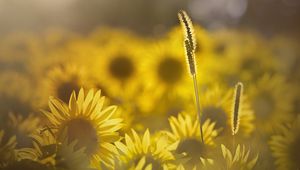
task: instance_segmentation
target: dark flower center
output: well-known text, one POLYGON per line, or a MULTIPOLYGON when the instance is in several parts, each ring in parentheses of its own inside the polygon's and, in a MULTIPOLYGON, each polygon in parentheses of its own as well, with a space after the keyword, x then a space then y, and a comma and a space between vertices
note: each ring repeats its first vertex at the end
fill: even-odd
POLYGON ((123 81, 131 77, 133 74, 135 70, 134 65, 131 59, 125 56, 118 56, 118 57, 113 58, 109 65, 109 70, 112 76, 117 79, 123 81))
POLYGON ((202 120, 203 122, 208 119, 209 119, 214 122, 216 122, 216 126, 215 126, 218 130, 218 128, 222 128, 226 129, 227 125, 227 116, 226 112, 222 108, 214 106, 205 106, 207 107, 203 107, 203 113, 202 120))
POLYGON ((164 59, 159 63, 158 70, 158 75, 160 79, 164 82, 168 84, 173 84, 177 82, 182 78, 184 71, 183 65, 180 61, 176 59, 171 57, 168 57, 164 59))
POLYGON ((272 114, 274 110, 273 108, 275 107, 275 102, 271 95, 267 92, 263 92, 260 94, 253 100, 252 105, 252 106, 254 110, 256 115, 262 120, 267 120, 272 114))
POLYGON ((224 54, 224 53, 226 49, 226 44, 224 43, 219 43, 213 48, 215 49, 213 49, 215 53, 220 55, 224 54))
POLYGON ((70 102, 69 101, 69 99, 73 91, 76 91, 74 92, 78 93, 81 87, 80 86, 76 78, 73 78, 66 82, 61 83, 58 87, 57 90, 57 97, 66 103, 70 102))
POLYGON ((69 120, 63 127, 62 131, 59 133, 63 133, 64 130, 67 129, 67 135, 69 142, 71 142, 75 140, 77 140, 77 143, 75 149, 79 149, 83 147, 87 148, 85 150, 85 151, 87 155, 92 155, 90 154, 94 153, 98 146, 99 138, 98 140, 97 132, 91 122, 83 118, 74 118, 76 119, 69 120))
POLYGON ((180 154, 182 153, 186 153, 189 158, 190 158, 189 163, 190 164, 195 165, 199 163, 201 157, 205 158, 207 155, 207 150, 206 146, 200 141, 195 139, 190 138, 192 139, 186 139, 180 142, 176 150, 176 153, 180 154))

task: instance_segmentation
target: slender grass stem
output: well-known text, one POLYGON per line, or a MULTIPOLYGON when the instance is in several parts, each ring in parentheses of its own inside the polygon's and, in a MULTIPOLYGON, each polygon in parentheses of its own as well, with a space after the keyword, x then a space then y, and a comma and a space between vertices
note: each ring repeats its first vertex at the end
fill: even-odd
POLYGON ((199 122, 200 128, 200 132, 202 143, 204 143, 203 133, 202 126, 201 111, 200 104, 199 93, 198 89, 197 80, 196 74, 194 74, 192 75, 194 86, 194 90, 196 101, 196 106, 199 122))

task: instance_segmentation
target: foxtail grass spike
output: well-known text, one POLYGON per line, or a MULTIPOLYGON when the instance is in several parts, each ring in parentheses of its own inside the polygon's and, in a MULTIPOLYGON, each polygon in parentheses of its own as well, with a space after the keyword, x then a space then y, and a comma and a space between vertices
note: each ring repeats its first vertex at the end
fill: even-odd
POLYGON ((189 67, 190 73, 192 76, 196 74, 195 63, 194 52, 193 52, 189 42, 187 38, 184 42, 185 49, 187 61, 188 67, 189 67))
POLYGON ((185 39, 188 39, 188 41, 190 44, 190 46, 193 52, 195 52, 196 46, 196 39, 194 34, 194 30, 191 19, 190 18, 184 10, 180 10, 178 13, 178 17, 183 28, 185 36, 185 39))
POLYGON ((189 67, 190 73, 192 77, 194 85, 194 91, 196 102, 196 108, 198 116, 200 128, 200 133, 202 142, 204 143, 203 133, 202 126, 201 112, 199 95, 197 82, 196 71, 195 53, 196 41, 195 42, 194 32, 191 20, 188 16, 185 11, 182 10, 178 12, 178 16, 181 24, 183 28, 185 35, 184 39, 184 44, 187 62, 187 63, 189 67))
POLYGON ((243 93, 243 84, 240 82, 236 84, 235 88, 234 97, 232 113, 232 135, 233 135, 237 134, 239 127, 239 116, 241 108, 242 97, 243 93))

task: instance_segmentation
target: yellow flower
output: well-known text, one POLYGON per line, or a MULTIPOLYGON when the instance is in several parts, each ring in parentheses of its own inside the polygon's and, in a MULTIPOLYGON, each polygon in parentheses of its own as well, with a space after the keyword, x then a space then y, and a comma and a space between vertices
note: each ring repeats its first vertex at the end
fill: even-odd
POLYGON ((23 148, 18 150, 17 154, 20 162, 26 160, 30 160, 50 167, 52 166, 58 168, 66 169, 83 170, 92 170, 92 168, 89 168, 90 166, 89 158, 87 156, 84 152, 84 148, 76 150, 75 147, 77 141, 69 142, 65 133, 57 138, 51 129, 43 129, 39 131, 32 134, 31 137, 33 140, 33 148, 23 148))
POLYGON ((4 130, 0 130, 0 168, 1 168, 5 166, 10 163, 10 162, 15 160, 15 155, 14 150, 17 144, 15 136, 11 137, 6 141, 3 141, 4 135, 4 130))
POLYGON ((18 143, 17 147, 19 148, 22 147, 27 147, 31 146, 31 141, 28 135, 32 134, 39 126, 41 123, 41 121, 39 117, 32 115, 34 114, 29 114, 28 116, 24 117, 23 115, 19 114, 9 113, 8 115, 8 119, 6 125, 7 132, 8 132, 15 135, 18 143))
MULTIPOLYGON (((26 66, 26 64, 33 56, 37 56, 40 52, 41 50, 39 42, 37 38, 34 34, 23 33, 19 32, 20 33, 11 34, 5 37, 3 37, 0 43, 0 50, 1 52, 0 59, 4 59, 10 63, 11 60, 12 64, 14 62, 26 66)), ((17 69, 19 68, 14 68, 17 69)))
POLYGON ((214 40, 215 40, 215 44, 222 44, 221 46, 217 45, 215 57, 213 57, 214 63, 212 71, 218 77, 218 81, 227 84, 225 85, 233 86, 236 82, 241 81, 245 83, 255 81, 260 78, 261 75, 267 73, 273 73, 278 63, 272 58, 272 54, 271 49, 267 46, 268 42, 253 32, 245 31, 238 31, 223 30, 216 32, 212 35, 214 40), (224 63, 221 66, 220 63, 224 63), (226 66, 230 65, 230 67, 226 66))
MULTIPOLYGON (((116 30, 108 29, 104 29, 100 30, 104 32, 97 31, 90 36, 88 40, 84 43, 78 45, 80 55, 79 62, 86 64, 89 69, 89 73, 94 76, 97 81, 98 86, 106 92, 110 98, 116 98, 117 101, 123 100, 131 98, 135 95, 138 90, 137 84, 137 80, 141 75, 141 71, 143 60, 145 54, 144 47, 145 42, 141 40, 136 38, 134 35, 116 30)), ((73 47, 77 49, 77 46, 73 47)))
POLYGON ((84 90, 81 88, 77 97, 74 91, 70 97, 69 106, 63 102, 52 97, 49 101, 50 112, 44 111, 44 113, 48 118, 50 123, 49 126, 58 130, 57 134, 61 134, 67 129, 67 137, 70 141, 77 140, 78 142, 75 146, 75 150, 85 146, 85 153, 93 158, 93 163, 97 166, 100 162, 109 167, 113 166, 114 162, 113 158, 117 151, 113 143, 119 139, 118 130, 122 128, 122 119, 114 117, 116 106, 110 106, 106 108, 103 107, 104 101, 104 97, 101 98, 100 91, 95 92, 91 89, 85 96, 84 90))
POLYGON ((182 41, 181 43, 167 39, 163 39, 158 42, 153 43, 150 47, 150 51, 147 55, 147 60, 145 64, 148 64, 144 67, 145 71, 145 75, 149 78, 148 84, 154 86, 159 90, 176 93, 184 93, 185 89, 183 85, 185 84, 189 77, 186 68, 186 61, 184 56, 184 52, 181 47, 183 46, 182 41))
POLYGON ((244 145, 237 145, 235 152, 232 153, 227 147, 222 144, 221 147, 223 158, 225 162, 226 163, 220 164, 222 165, 218 168, 234 170, 248 170, 253 169, 258 159, 258 155, 257 155, 253 158, 250 159, 250 150, 247 150, 244 145))
POLYGON ((209 120, 204 121, 202 126, 203 130, 203 135, 204 143, 202 143, 200 133, 200 128, 198 119, 187 114, 179 114, 177 118, 173 116, 169 118, 169 123, 171 128, 171 132, 166 132, 169 137, 170 142, 176 144, 176 149, 175 153, 182 154, 187 157, 188 161, 187 161, 186 165, 190 167, 194 167, 206 161, 212 162, 211 161, 210 149, 215 145, 215 139, 218 134, 217 130, 215 130, 215 123, 213 123, 209 120))
POLYGON ((42 100, 44 104, 47 98, 48 100, 48 96, 53 96, 58 98, 67 103, 72 92, 72 91, 79 92, 80 88, 82 87, 86 88, 90 88, 91 84, 92 84, 84 68, 78 67, 75 65, 69 64, 65 66, 62 66, 59 65, 55 67, 50 71, 48 73, 47 77, 46 77, 43 85, 40 90, 44 93, 41 94, 42 100))
POLYGON ((183 45, 182 42, 176 41, 176 38, 164 38, 157 42, 153 42, 153 43, 149 45, 149 52, 145 53, 145 62, 143 68, 144 79, 142 80, 145 85, 145 90, 143 91, 141 96, 138 96, 137 101, 143 106, 145 106, 148 112, 148 115, 153 115, 153 113, 158 116, 165 116, 176 115, 183 110, 184 106, 189 102, 192 97, 190 90, 192 90, 186 87, 193 86, 186 68, 186 59, 184 56, 184 52, 182 49, 183 45), (143 98, 149 98, 155 102, 146 102, 143 98))
POLYGON ((271 136, 269 143, 272 154, 275 159, 275 163, 278 169, 282 170, 291 169, 299 169, 300 167, 300 163, 299 159, 300 157, 298 149, 299 148, 300 140, 300 117, 298 116, 294 121, 289 120, 288 123, 283 124, 276 130, 275 134, 271 136))
MULTIPOLYGON (((25 115, 27 115, 34 110, 35 106, 34 102, 34 94, 32 90, 31 90, 33 85, 31 83, 28 77, 24 74, 12 71, 7 71, 5 72, 1 72, 0 75, 0 106, 1 118, 3 115, 3 117, 7 116, 9 112, 17 113, 25 115), (20 88, 20 85, 22 85, 22 88, 20 88)), ((1 121, 6 120, 5 118, 2 118, 1 121)))
POLYGON ((294 39, 285 36, 279 35, 281 36, 275 36, 270 42, 270 46, 272 50, 272 55, 277 62, 278 63, 276 69, 279 73, 281 73, 286 77, 287 81, 298 83, 300 82, 300 72, 299 67, 298 67, 300 62, 299 51, 299 42, 298 42, 294 39))
POLYGON ((173 166, 172 162, 175 158, 171 151, 174 147, 168 143, 166 136, 159 136, 155 138, 151 138, 149 130, 147 129, 142 137, 137 134, 135 130, 132 129, 132 137, 125 133, 125 143, 119 141, 115 142, 115 144, 119 150, 121 154, 120 159, 119 168, 139 170, 146 169, 152 170, 151 169, 157 170, 164 169, 169 169, 173 166))
POLYGON ((284 78, 278 75, 272 76, 264 75, 257 83, 249 88, 249 98, 251 102, 251 105, 257 118, 256 120, 257 128, 260 131, 269 132, 273 129, 276 124, 285 120, 291 116, 290 112, 292 108, 292 98, 293 93, 291 87, 285 83, 284 78))
MULTIPOLYGON (((216 124, 215 128, 224 132, 221 134, 231 134, 231 119, 233 100, 234 89, 231 89, 227 91, 219 86, 215 86, 210 89, 207 89, 204 93, 200 98, 201 105, 202 109, 202 119, 204 120, 209 119, 216 124)), ((247 98, 247 88, 245 92, 245 95, 241 102, 241 108, 239 116, 240 118, 240 124, 239 133, 243 136, 249 136, 254 129, 254 123, 253 125, 254 118, 254 114, 249 105, 247 98)))

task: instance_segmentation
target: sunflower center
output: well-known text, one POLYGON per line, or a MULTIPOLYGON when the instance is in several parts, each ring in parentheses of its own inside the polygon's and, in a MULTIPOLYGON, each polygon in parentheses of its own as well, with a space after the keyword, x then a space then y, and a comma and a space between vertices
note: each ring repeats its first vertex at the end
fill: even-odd
POLYGON ((158 70, 158 75, 160 79, 164 82, 168 84, 173 84, 179 81, 183 75, 183 71, 184 71, 182 63, 178 60, 174 58, 170 57, 168 57, 164 59, 159 63, 158 70))
POLYGON ((200 159, 200 157, 204 157, 204 159, 207 155, 207 149, 205 145, 200 141, 195 139, 186 139, 182 141, 181 141, 178 146, 176 150, 177 153, 179 154, 185 152, 188 156, 190 158, 189 163, 190 163, 194 165, 199 163, 200 159))
POLYGON ((63 130, 66 129, 67 129, 67 136, 69 141, 71 142, 75 140, 77 140, 77 145, 76 143, 75 149, 79 149, 83 147, 87 148, 85 150, 85 151, 87 155, 91 155, 97 148, 99 139, 98 138, 97 132, 94 127, 90 121, 83 118, 74 118, 76 119, 69 120, 64 126, 63 130))
POLYGON ((78 93, 80 89, 80 84, 79 86, 78 82, 76 78, 74 78, 70 80, 62 83, 58 86, 57 90, 57 94, 58 98, 65 102, 66 103, 70 102, 69 101, 69 99, 73 91, 76 91, 74 92, 78 93))
POLYGON ((217 129, 220 128, 226 129, 227 125, 227 116, 226 112, 222 108, 214 106, 205 106, 207 107, 203 107, 203 113, 202 120, 203 122, 208 119, 209 119, 214 122, 216 122, 216 126, 215 126, 217 129))
POLYGON ((259 78, 264 72, 268 71, 267 69, 263 69, 261 66, 261 62, 257 59, 253 57, 249 57, 245 58, 242 62, 241 69, 247 73, 247 72, 251 73, 251 77, 254 78, 259 78))
POLYGON ((259 65, 259 61, 258 61, 252 57, 248 57, 242 61, 242 65, 241 68, 246 71, 253 71, 257 70, 257 68, 259 65))
POLYGON ((127 79, 131 77, 133 75, 134 71, 134 65, 131 59, 125 56, 120 56, 113 58, 109 65, 109 70, 111 74, 113 77, 122 81, 127 79))
POLYGON ((300 167, 300 150, 296 148, 299 148, 300 142, 300 135, 299 133, 293 142, 289 147, 289 151, 290 155, 289 156, 292 163, 293 161, 293 168, 295 169, 299 169, 300 167))
POLYGON ((221 76, 224 81, 224 83, 225 83, 229 86, 234 86, 236 83, 237 82, 241 81, 240 80, 239 75, 238 75, 235 73, 221 73, 221 76))
POLYGON ((213 48, 215 49, 213 49, 215 53, 221 55, 222 53, 223 55, 226 49, 226 47, 225 43, 219 43, 213 48))
POLYGON ((252 105, 255 112, 257 116, 261 118, 263 120, 265 120, 271 116, 274 110, 273 108, 275 107, 275 102, 274 100, 269 93, 265 92, 264 92, 259 95, 253 100, 253 104, 252 105))

